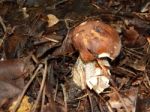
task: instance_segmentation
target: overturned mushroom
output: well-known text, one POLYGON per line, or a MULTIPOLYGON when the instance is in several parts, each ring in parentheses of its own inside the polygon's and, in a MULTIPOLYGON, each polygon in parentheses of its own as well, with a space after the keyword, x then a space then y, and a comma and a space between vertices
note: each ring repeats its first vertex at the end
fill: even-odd
POLYGON ((105 89, 109 87, 109 78, 105 74, 110 75, 109 69, 109 65, 110 66, 108 62, 105 58, 109 58, 112 60, 113 60, 119 55, 121 47, 121 41, 118 34, 117 33, 112 27, 102 22, 93 20, 89 20, 89 21, 84 22, 79 25, 72 30, 69 34, 69 36, 72 40, 72 42, 76 50, 77 48, 78 52, 79 50, 80 56, 77 61, 72 73, 73 73, 73 79, 75 83, 83 89, 85 89, 87 84, 87 86, 91 89, 93 89, 98 93, 100 93, 105 89), (79 83, 80 81, 81 83, 81 84, 79 83))

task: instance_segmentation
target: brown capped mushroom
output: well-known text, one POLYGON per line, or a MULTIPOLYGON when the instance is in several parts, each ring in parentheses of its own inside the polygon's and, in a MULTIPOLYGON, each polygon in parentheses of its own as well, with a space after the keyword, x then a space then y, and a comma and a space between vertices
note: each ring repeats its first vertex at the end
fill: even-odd
POLYGON ((121 47, 121 41, 118 34, 115 30, 115 29, 108 25, 102 22, 93 20, 89 20, 89 21, 84 22, 79 25, 72 30, 69 35, 71 37, 73 45, 74 45, 75 49, 77 49, 80 53, 80 55, 83 61, 86 62, 94 60, 96 58, 100 58, 107 57, 113 60, 114 59, 119 55, 121 47))
POLYGON ((103 92, 103 90, 109 87, 109 75, 111 75, 109 71, 109 64, 106 59, 101 59, 107 57, 113 60, 119 55, 121 48, 121 40, 119 37, 118 33, 110 26, 102 22, 93 20, 89 20, 89 21, 84 22, 74 28, 69 34, 69 38, 71 38, 72 42, 72 43, 77 50, 79 51, 80 55, 72 71, 73 77, 74 82, 83 89, 85 89, 87 85, 90 89, 93 89, 96 93, 100 94, 99 93, 103 92))

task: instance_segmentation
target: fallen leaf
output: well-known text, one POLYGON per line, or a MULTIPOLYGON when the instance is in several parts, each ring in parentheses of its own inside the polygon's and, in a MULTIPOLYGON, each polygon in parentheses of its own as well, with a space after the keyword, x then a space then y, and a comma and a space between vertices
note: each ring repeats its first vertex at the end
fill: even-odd
POLYGON ((133 28, 135 27, 131 27, 128 29, 126 29, 125 35, 126 39, 125 37, 126 42, 125 43, 129 46, 133 46, 138 38, 139 38, 139 33, 133 28))
MULTIPOLYGON (((128 109, 129 111, 130 112, 135 112, 136 110, 136 105, 138 92, 138 88, 134 88, 134 87, 128 90, 125 90, 119 93, 122 93, 120 94, 124 103, 128 109), (122 94, 124 95, 121 95, 122 94)), ((108 95, 110 98, 108 101, 112 108, 116 109, 117 111, 118 112, 124 112, 124 110, 125 112, 124 107, 118 96, 116 92, 112 92, 114 93, 111 93, 108 95)))
POLYGON ((28 70, 27 67, 29 67, 27 63, 28 62, 24 62, 23 59, 10 59, 12 60, 8 60, 0 61, 0 80, 15 80, 21 77, 24 77, 28 70))
POLYGON ((23 53, 25 46, 25 45, 27 41, 27 36, 26 36, 22 34, 15 34, 11 36, 8 36, 8 37, 4 39, 4 43, 3 47, 5 54, 5 55, 7 59, 11 59, 20 57, 23 53))
POLYGON ((59 22, 59 20, 56 16, 52 14, 49 14, 47 15, 48 19, 48 27, 51 27, 59 22))
POLYGON ((132 26, 133 27, 131 27, 128 29, 126 29, 124 34, 125 36, 125 41, 124 42, 127 47, 135 47, 133 48, 138 47, 139 47, 145 44, 146 40, 147 39, 143 36, 132 26))
POLYGON ((18 95, 21 91, 21 89, 14 85, 6 81, 1 81, 0 79, 0 103, 3 99, 7 98, 6 99, 12 98, 18 95))
POLYGON ((8 60, 0 61, 0 101, 5 98, 10 99, 8 98, 12 98, 19 94, 22 90, 24 86, 24 78, 28 76, 26 75, 29 71, 30 68, 31 70, 31 66, 26 62, 22 60, 24 59, 14 59, 12 60, 8 60))

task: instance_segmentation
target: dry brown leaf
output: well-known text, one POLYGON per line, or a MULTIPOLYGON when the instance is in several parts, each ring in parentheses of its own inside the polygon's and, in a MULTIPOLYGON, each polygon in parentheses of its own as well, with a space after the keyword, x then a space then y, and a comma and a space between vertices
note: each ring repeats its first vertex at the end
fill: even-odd
POLYGON ((47 15, 48 19, 48 27, 51 27, 59 22, 59 20, 56 16, 52 14, 49 14, 47 15))
POLYGON ((139 33, 133 28, 135 27, 131 27, 128 29, 126 29, 125 36, 126 37, 125 40, 125 44, 128 46, 134 46, 136 42, 139 37, 139 33))
MULTIPOLYGON (((136 108, 136 104, 138 92, 138 88, 131 88, 131 89, 124 91, 123 91, 120 93, 124 95, 121 95, 124 103, 127 107, 129 111, 130 112, 135 112, 136 108)), ((118 95, 116 94, 118 93, 112 92, 114 93, 110 93, 108 96, 110 97, 109 101, 108 101, 112 108, 116 109, 117 111, 118 112, 124 112, 125 111, 123 107, 123 105, 119 99, 118 95)))
POLYGON ((24 86, 24 78, 28 75, 26 75, 29 69, 28 68, 28 67, 31 68, 31 66, 27 64, 21 59, 13 59, 15 60, 10 60, 0 61, 0 100, 6 98, 12 98, 20 93, 24 86))
POLYGON ((24 77, 28 70, 27 71, 28 66, 30 68, 28 64, 26 64, 28 63, 22 60, 24 59, 11 59, 13 60, 8 60, 0 61, 0 80, 13 80, 17 79, 21 77, 24 77))
POLYGON ((12 98, 18 95, 21 91, 21 89, 13 84, 8 82, 9 81, 2 81, 0 80, 0 103, 3 103, 1 101, 4 101, 2 100, 12 98))

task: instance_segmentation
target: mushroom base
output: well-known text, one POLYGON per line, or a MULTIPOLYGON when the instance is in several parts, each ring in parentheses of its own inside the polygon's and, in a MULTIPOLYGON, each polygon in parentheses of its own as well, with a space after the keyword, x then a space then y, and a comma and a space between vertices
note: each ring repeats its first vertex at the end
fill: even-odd
MULTIPOLYGON (((109 87, 110 86, 109 84, 109 80, 105 75, 103 71, 98 65, 96 61, 92 61, 87 63, 84 63, 80 57, 77 60, 77 61, 74 67, 73 68, 72 73, 73 77, 73 81, 82 89, 86 89, 86 87, 87 87, 94 90, 98 94, 103 92, 104 90, 105 89, 109 87)), ((107 66, 109 65, 107 61, 108 60, 102 60, 102 64, 104 64, 103 66, 107 65, 107 66)), ((108 70, 104 72, 107 72, 109 75, 110 73, 108 68, 105 69, 108 70)))

